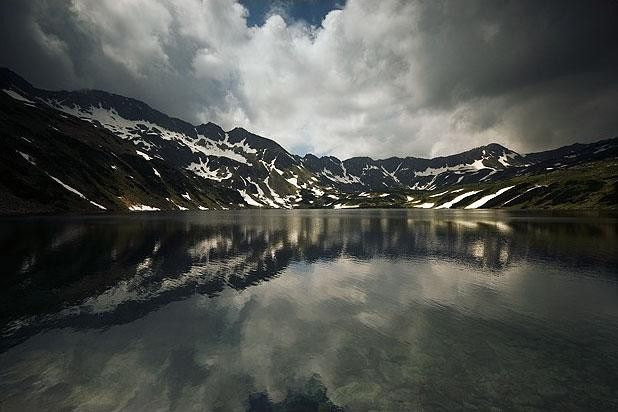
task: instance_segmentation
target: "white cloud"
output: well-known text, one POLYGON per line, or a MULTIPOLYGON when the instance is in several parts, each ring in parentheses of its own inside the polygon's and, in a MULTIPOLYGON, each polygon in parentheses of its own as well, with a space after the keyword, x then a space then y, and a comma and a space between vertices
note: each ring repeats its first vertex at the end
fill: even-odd
POLYGON ((164 43, 169 41, 170 32, 171 16, 164 4, 147 0, 124 0, 102 1, 72 0, 72 10, 81 22, 84 30, 90 31, 93 37, 97 39, 104 54, 112 60, 122 65, 136 76, 144 76, 148 74, 151 66, 168 66, 168 57, 164 50, 164 43))
POLYGON ((100 43, 103 53, 110 59, 138 76, 147 76, 156 71, 179 73, 190 78, 184 80, 203 84, 202 93, 212 93, 220 97, 205 96, 194 105, 197 109, 189 118, 219 122, 225 129, 240 126, 274 139, 292 150, 302 147, 317 153, 345 156, 367 154, 382 156, 397 154, 431 153, 436 134, 443 132, 449 116, 421 109, 422 89, 416 82, 415 49, 416 4, 412 3, 349 1, 344 9, 330 11, 319 28, 302 23, 288 23, 274 11, 262 26, 249 28, 246 21, 247 11, 238 2, 185 0, 175 2, 115 1, 87 2, 83 0, 73 0, 73 11, 83 25, 100 43), (180 67, 169 57, 177 54, 176 47, 186 46, 187 39, 193 43, 194 51, 188 67, 180 67))
POLYGON ((196 78, 208 78, 220 81, 224 80, 229 69, 229 67, 221 56, 206 49, 201 49, 195 56, 193 62, 193 67, 196 78))
POLYGON ((419 58, 422 52, 418 32, 418 13, 416 3, 349 1, 344 9, 332 11, 324 19, 320 28, 298 23, 287 24, 281 16, 273 13, 262 26, 249 29, 241 42, 234 36, 234 43, 227 46, 204 36, 200 40, 226 51, 224 59, 209 57, 197 71, 197 62, 205 59, 200 50, 195 60, 196 75, 222 80, 221 68, 225 66, 237 81, 229 85, 226 99, 219 102, 219 106, 202 112, 215 117, 209 119, 227 128, 241 126, 260 134, 273 138, 291 150, 302 148, 318 154, 333 154, 343 157, 362 155, 381 157, 396 155, 431 155, 451 153, 459 148, 468 148, 472 144, 484 144, 499 138, 499 133, 484 134, 473 129, 474 117, 461 115, 470 105, 442 110, 424 106, 432 92, 422 82, 419 58))
POLYGON ((414 131, 414 124, 406 120, 416 104, 413 82, 407 81, 413 68, 413 40, 409 34, 414 21, 414 6, 410 5, 401 7, 394 3, 349 2, 345 9, 330 12, 325 18, 321 27, 317 28, 296 24, 289 25, 278 15, 271 16, 263 26, 254 29, 248 42, 240 49, 237 56, 241 82, 238 92, 242 94, 250 128, 266 135, 273 136, 289 147, 305 145, 315 152, 343 155, 366 154, 368 149, 375 153, 380 141, 386 138, 401 137, 414 131))
MULTIPOLYGON (((275 140, 293 152, 307 151, 340 156, 365 155, 375 157, 444 155, 491 142, 502 143, 516 150, 538 149, 552 140, 552 145, 614 133, 616 124, 606 108, 601 116, 588 115, 599 101, 611 101, 618 93, 610 63, 601 74, 566 62, 606 61, 602 46, 591 58, 579 59, 566 53, 578 53, 577 49, 553 47, 565 32, 549 15, 546 26, 521 19, 536 2, 514 4, 510 14, 492 3, 474 7, 457 2, 438 2, 349 0, 342 9, 329 12, 318 27, 295 21, 274 8, 262 26, 247 27, 248 11, 236 1, 218 0, 71 0, 70 16, 61 28, 57 20, 39 26, 29 34, 65 67, 76 67, 79 87, 102 88, 141 99, 159 109, 192 122, 213 121, 228 130, 238 125, 275 140)), ((588 29, 578 44, 589 44, 600 35, 588 29)), ((44 21, 51 13, 41 13, 36 18, 44 21)), ((563 27, 571 27, 566 19, 563 27)))

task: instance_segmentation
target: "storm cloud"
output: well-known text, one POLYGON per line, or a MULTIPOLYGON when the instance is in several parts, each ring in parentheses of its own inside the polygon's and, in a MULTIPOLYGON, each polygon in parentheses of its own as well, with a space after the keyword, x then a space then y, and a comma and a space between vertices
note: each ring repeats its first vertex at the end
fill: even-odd
POLYGON ((0 65, 13 69, 39 87, 54 89, 96 88, 141 99, 157 109, 194 123, 212 121, 227 129, 239 126, 274 139, 294 153, 332 154, 343 157, 358 155, 385 157, 396 155, 430 156, 448 154, 494 141, 524 153, 576 142, 592 141, 618 135, 618 1, 577 1, 372 1, 350 0, 326 14, 318 27, 284 14, 275 6, 260 25, 248 25, 249 12, 242 4, 234 1, 76 0, 4 0, 0 6, 0 65))

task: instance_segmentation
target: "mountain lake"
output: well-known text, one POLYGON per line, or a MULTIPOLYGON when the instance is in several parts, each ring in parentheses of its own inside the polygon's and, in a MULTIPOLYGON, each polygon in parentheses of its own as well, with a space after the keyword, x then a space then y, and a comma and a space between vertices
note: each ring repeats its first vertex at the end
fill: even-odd
POLYGON ((0 410, 153 411, 157 410, 254 411, 314 410, 387 411, 438 410, 618 410, 618 214, 445 210, 349 210, 265 210, 146 213, 113 216, 7 217, 0 219, 0 240, 2 263, 0 310, 0 410))

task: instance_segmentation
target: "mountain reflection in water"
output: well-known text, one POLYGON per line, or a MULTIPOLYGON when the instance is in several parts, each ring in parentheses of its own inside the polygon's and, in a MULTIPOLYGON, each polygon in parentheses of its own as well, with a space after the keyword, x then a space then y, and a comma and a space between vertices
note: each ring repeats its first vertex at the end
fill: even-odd
POLYGON ((491 211, 299 210, 295 211, 240 211, 95 217, 7 219, 0 221, 3 271, 0 304, 0 409, 78 409, 279 410, 320 407, 324 410, 382 410, 498 408, 618 409, 618 276, 618 224, 615 216, 565 215, 537 215, 491 211))

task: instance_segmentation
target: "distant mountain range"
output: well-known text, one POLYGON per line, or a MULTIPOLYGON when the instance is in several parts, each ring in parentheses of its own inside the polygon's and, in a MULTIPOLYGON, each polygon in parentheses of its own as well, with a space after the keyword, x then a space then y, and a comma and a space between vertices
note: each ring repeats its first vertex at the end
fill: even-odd
POLYGON ((491 144, 453 155, 428 159, 412 157, 392 157, 381 161, 362 156, 343 160, 331 156, 293 155, 275 142, 238 127, 227 132, 213 122, 196 126, 162 113, 137 100, 97 90, 53 91, 38 89, 10 70, 0 68, 0 139, 3 149, 0 155, 0 213, 6 214, 252 208, 345 208, 368 207, 586 209, 618 209, 618 138, 587 144, 577 144, 543 152, 522 155, 498 144, 491 144))

